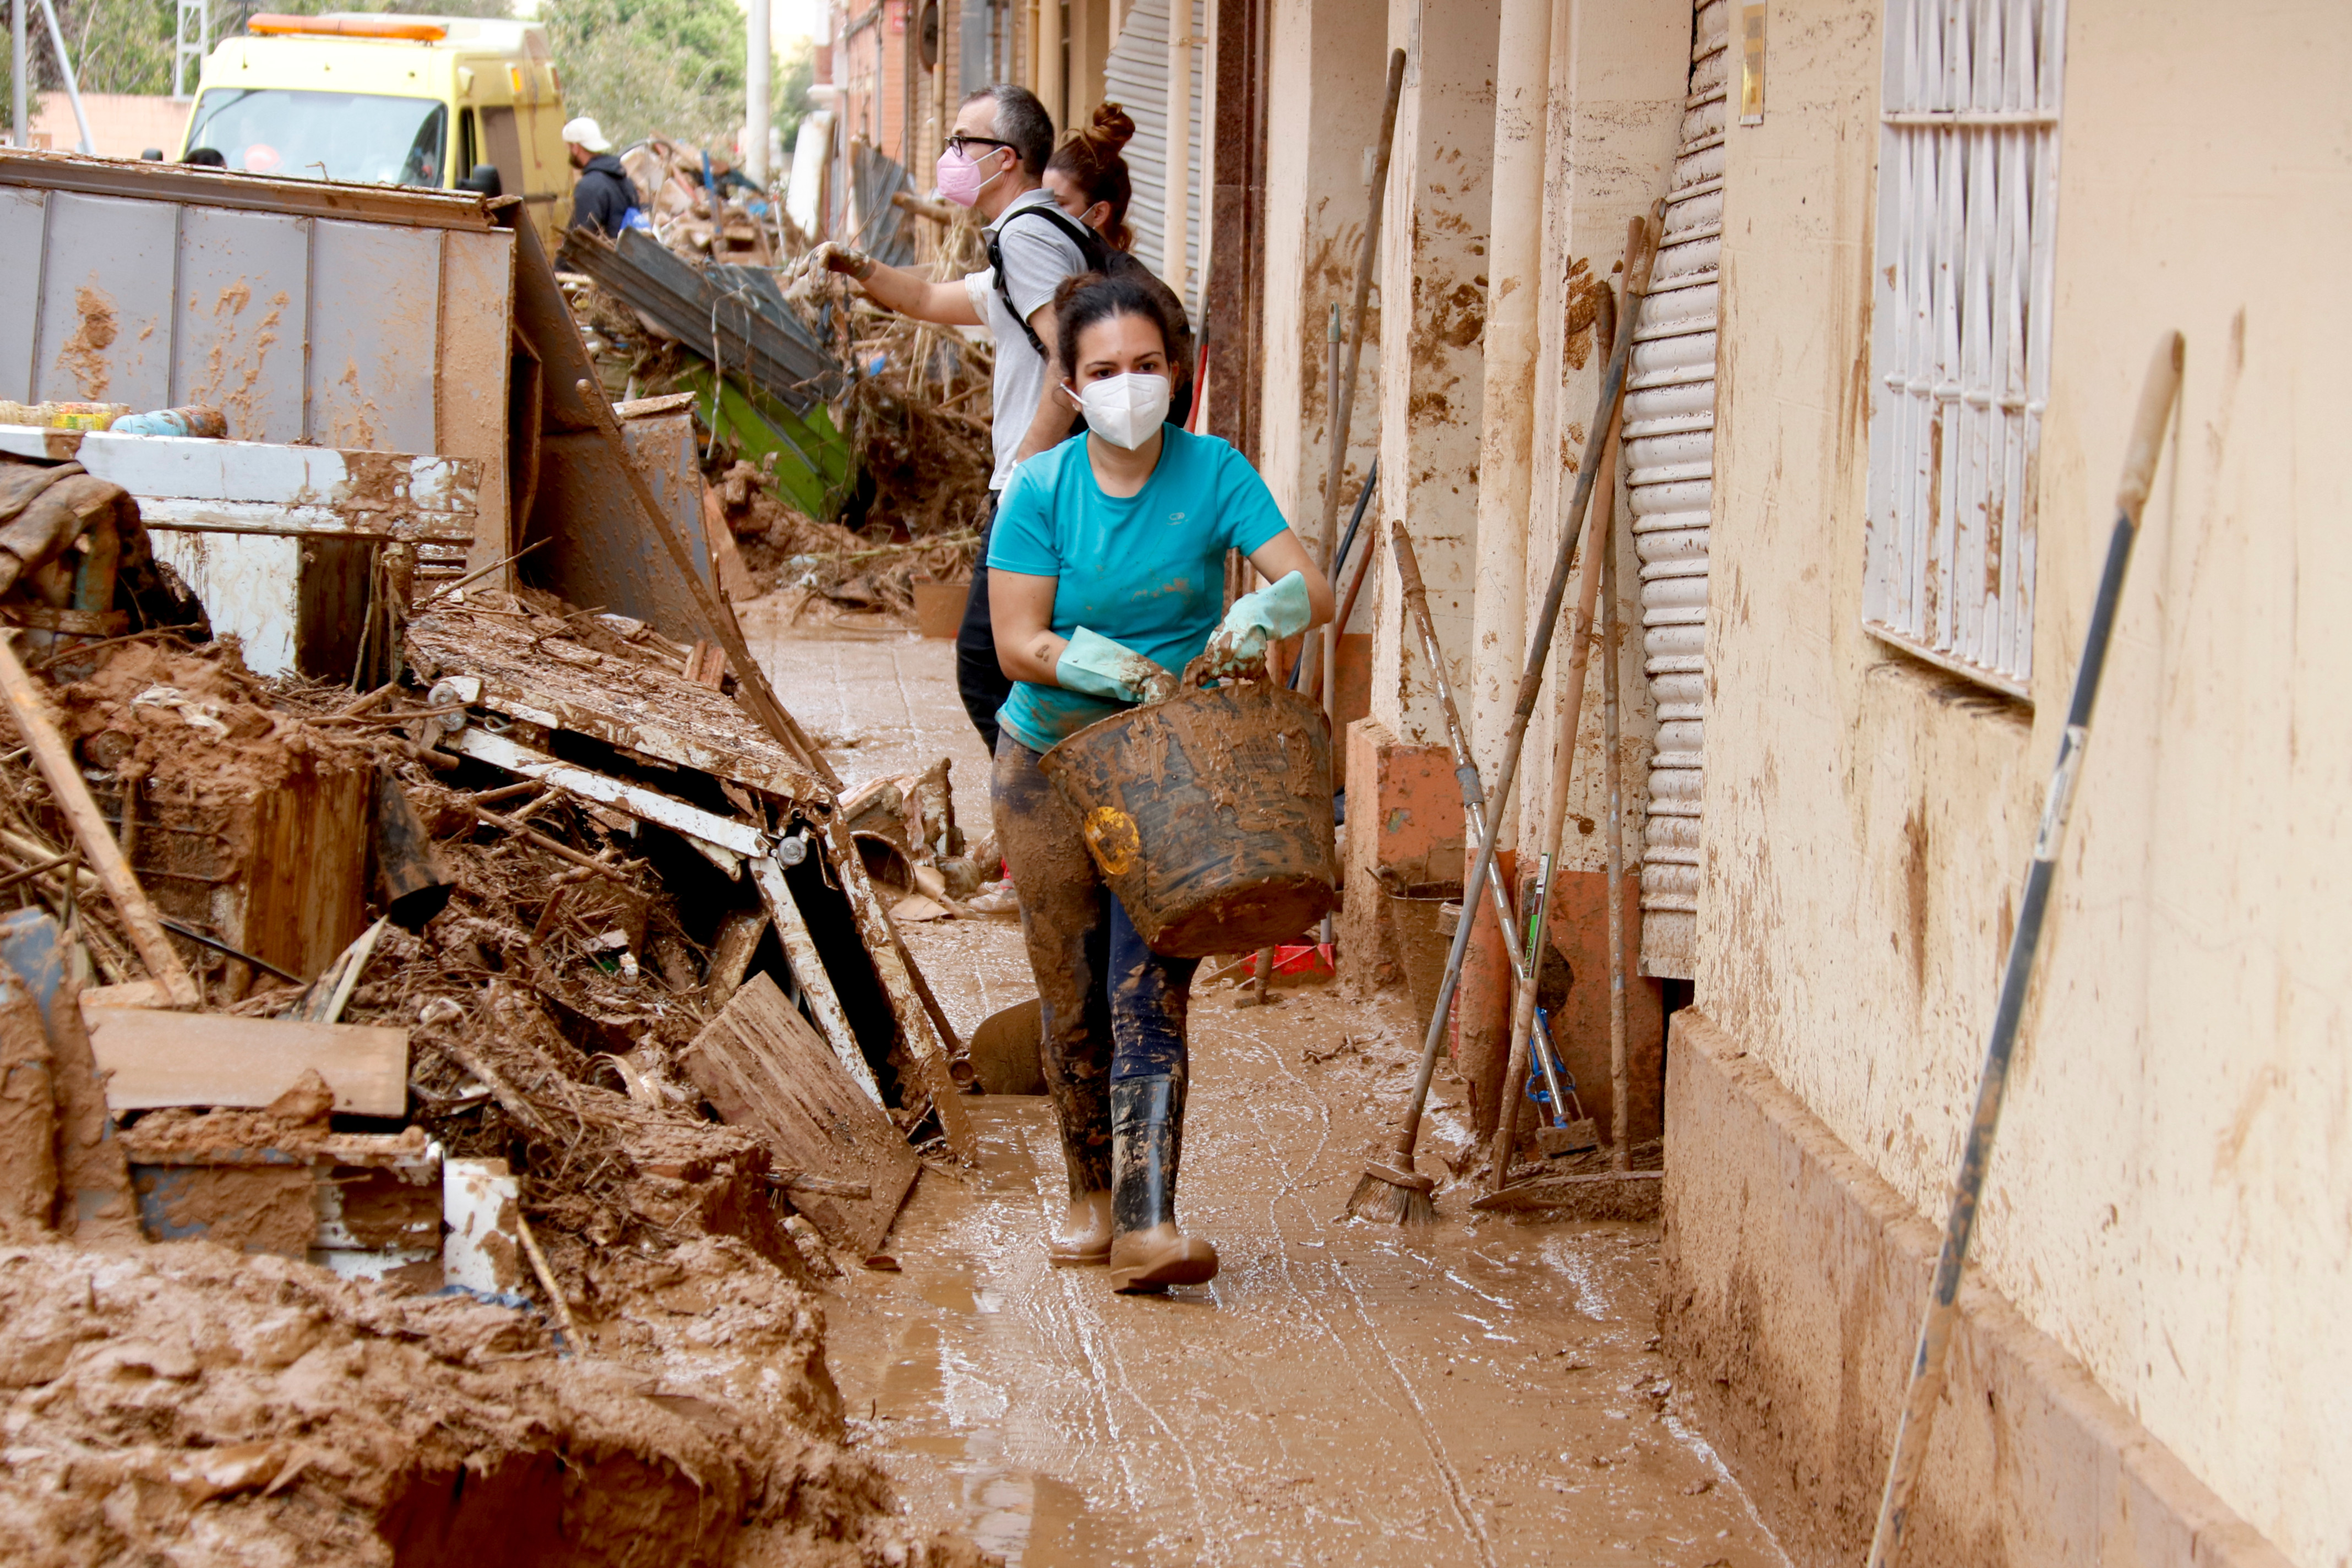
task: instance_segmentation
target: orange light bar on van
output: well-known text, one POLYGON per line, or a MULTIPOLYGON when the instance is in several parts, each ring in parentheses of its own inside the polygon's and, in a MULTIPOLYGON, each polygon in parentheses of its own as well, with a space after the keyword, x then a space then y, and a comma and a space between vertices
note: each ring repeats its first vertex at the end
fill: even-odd
POLYGON ((446 37, 448 30, 445 24, 416 19, 369 16, 305 16, 262 13, 250 16, 246 24, 249 33, 267 36, 293 35, 318 35, 408 40, 437 41, 446 37))

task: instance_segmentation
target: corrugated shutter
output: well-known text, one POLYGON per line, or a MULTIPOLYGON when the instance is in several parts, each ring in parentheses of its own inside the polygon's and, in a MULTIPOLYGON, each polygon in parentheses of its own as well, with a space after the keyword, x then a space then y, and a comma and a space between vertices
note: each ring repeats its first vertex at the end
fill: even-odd
POLYGON ((1728 0, 1704 0, 1695 10, 1693 60, 1662 246, 1650 290, 1641 304, 1623 421, 1624 449, 1638 556, 1644 658, 1657 722, 1643 860, 1641 968, 1646 975, 1693 978, 1701 836, 1706 609, 1727 63, 1728 0))
MULTIPOLYGON (((1137 124, 1136 135, 1124 151, 1134 189, 1127 220, 1134 233, 1133 254, 1155 272, 1161 271, 1166 230, 1168 47, 1171 0, 1135 0, 1106 62, 1106 100, 1118 103, 1137 124)), ((1187 163, 1180 180, 1188 198, 1185 279, 1181 293, 1197 331, 1200 324, 1201 262, 1205 216, 1200 174, 1202 164, 1202 75, 1205 43, 1192 48, 1191 128, 1187 140, 1187 163)), ((1192 37, 1205 40, 1210 25, 1204 0, 1193 0, 1192 37)))

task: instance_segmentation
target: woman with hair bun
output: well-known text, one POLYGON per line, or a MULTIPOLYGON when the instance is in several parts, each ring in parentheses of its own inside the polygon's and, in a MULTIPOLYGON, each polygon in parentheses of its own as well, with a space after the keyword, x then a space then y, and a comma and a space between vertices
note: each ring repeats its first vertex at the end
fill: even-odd
POLYGON ((1132 273, 1073 277, 1055 294, 1056 362, 1068 376, 1053 393, 1087 416, 1087 433, 1023 462, 1008 485, 988 550, 994 643, 1013 692, 1000 710, 992 792, 995 825, 1019 895, 1023 932, 1043 1006, 1041 1060, 1062 1131, 1070 1206, 1047 1245, 1055 1264, 1108 1265, 1114 1290, 1138 1293, 1208 1280, 1218 1268, 1214 1247, 1178 1228, 1175 1193, 1187 1075, 1186 1022, 1195 961, 1153 953, 1090 858, 1078 822, 1039 768, 1039 756, 1089 723, 1174 689, 1177 671, 1199 655, 1209 674, 1263 673, 1268 641, 1307 631, 1331 614, 1330 589, 1247 460, 1224 441, 1168 424, 1171 332, 1160 295, 1132 273), (1270 585, 1223 607, 1224 561, 1238 549, 1270 585))
POLYGON ((1169 420, 1181 426, 1187 423, 1192 405, 1195 348, 1184 306, 1174 291, 1131 254, 1135 237, 1126 220, 1134 187, 1122 151, 1136 132, 1135 122, 1119 104, 1107 102, 1097 108, 1087 126, 1068 135, 1048 161, 1042 183, 1064 210, 1101 238, 1102 254, 1087 256, 1095 269, 1108 275, 1131 275, 1158 294, 1168 323, 1171 393, 1169 420))
POLYGON ((1047 163, 1043 183, 1066 211, 1100 234, 1111 247, 1123 253, 1132 250, 1133 236, 1125 220, 1132 197, 1132 180, 1121 153, 1136 132, 1135 123, 1119 104, 1104 103, 1096 109, 1089 125, 1068 135, 1047 163))

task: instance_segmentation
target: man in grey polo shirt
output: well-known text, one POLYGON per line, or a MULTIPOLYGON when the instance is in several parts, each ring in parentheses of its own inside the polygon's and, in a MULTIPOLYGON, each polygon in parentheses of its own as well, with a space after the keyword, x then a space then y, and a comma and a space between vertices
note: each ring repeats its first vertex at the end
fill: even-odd
MULTIPOLYGON (((1064 279, 1087 269, 1087 258, 1062 226, 1045 216, 1020 217, 1036 207, 1059 208, 1041 180, 1053 149, 1053 122, 1035 95, 1018 86, 1000 84, 980 89, 962 103, 937 167, 939 190, 950 201, 976 208, 990 219, 987 231, 1004 270, 1001 284, 994 268, 953 281, 936 282, 829 242, 813 252, 803 267, 820 266, 850 278, 876 302, 916 319, 945 324, 987 326, 993 339, 992 509, 1019 462, 1056 444, 1069 433, 1075 415, 1066 400, 1046 395, 1063 374, 1049 363, 1056 334, 1052 299, 1064 279)), ((997 736, 996 712, 1012 688, 997 659, 989 613, 985 529, 957 646, 960 692, 969 713, 992 754, 997 736)))

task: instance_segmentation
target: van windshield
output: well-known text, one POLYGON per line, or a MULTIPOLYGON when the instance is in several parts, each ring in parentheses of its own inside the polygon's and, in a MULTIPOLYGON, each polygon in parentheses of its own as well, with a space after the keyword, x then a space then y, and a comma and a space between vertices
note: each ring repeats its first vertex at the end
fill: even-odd
POLYGON ((188 150, 215 149, 231 170, 290 178, 320 178, 347 183, 440 186, 446 139, 446 107, 436 100, 315 90, 227 89, 205 91, 197 102, 187 142, 188 150))

